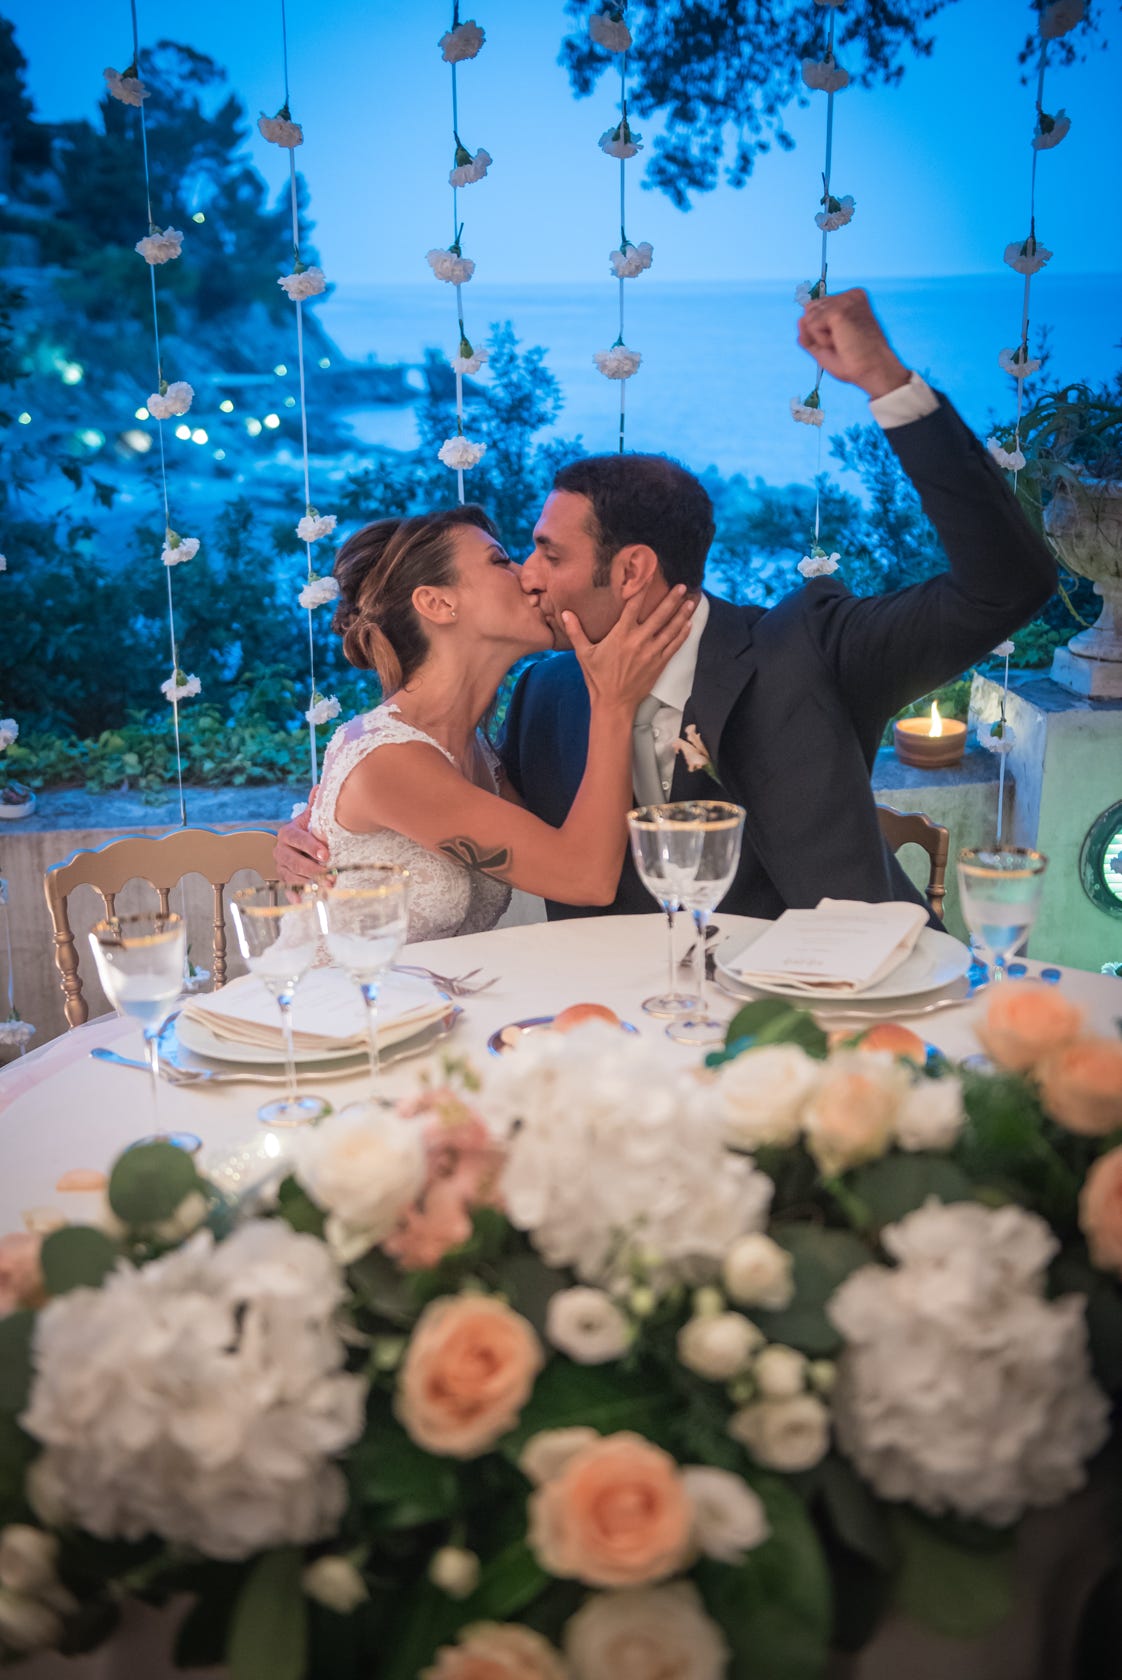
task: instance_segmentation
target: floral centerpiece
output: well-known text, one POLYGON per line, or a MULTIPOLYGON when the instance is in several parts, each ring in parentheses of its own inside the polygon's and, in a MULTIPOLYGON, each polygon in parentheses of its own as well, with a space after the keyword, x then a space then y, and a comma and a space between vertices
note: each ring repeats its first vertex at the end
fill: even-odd
POLYGON ((1087 1034, 1080 1011, 1051 988, 1012 981, 996 991, 979 1031, 992 1069, 955 1068, 904 1038, 830 1043, 808 1015, 775 1001, 745 1007, 704 1070, 669 1061, 662 1047, 600 1025, 529 1039, 479 1078, 461 1064, 396 1108, 347 1111, 294 1138, 289 1174, 266 1206, 234 1208, 178 1152, 158 1142, 129 1150, 114 1166, 99 1223, 4 1239, 0 1259, 0 1646, 7 1657, 50 1646, 76 1652, 106 1639, 125 1598, 182 1606, 174 1659, 185 1666, 222 1663, 235 1680, 646 1680, 812 1680, 832 1649, 858 1649, 893 1604, 949 1633, 975 1633, 1008 1611, 1010 1551, 1018 1519, 1079 1489, 1110 1431, 1110 1396, 1122 1390, 1122 1041, 1087 1034))

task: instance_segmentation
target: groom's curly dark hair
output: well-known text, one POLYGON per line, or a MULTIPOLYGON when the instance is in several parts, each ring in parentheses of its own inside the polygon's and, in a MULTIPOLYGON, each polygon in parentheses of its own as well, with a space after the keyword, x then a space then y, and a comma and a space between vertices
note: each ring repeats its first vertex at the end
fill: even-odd
POLYGON ((715 530, 712 500, 700 481, 681 464, 664 455, 628 453, 584 457, 562 468, 555 477, 552 488, 585 496, 591 504, 589 532, 597 546, 597 562, 592 582, 601 587, 609 582, 611 559, 620 549, 631 544, 646 544, 656 552, 662 573, 670 587, 682 582, 691 592, 701 588, 706 558, 715 530))

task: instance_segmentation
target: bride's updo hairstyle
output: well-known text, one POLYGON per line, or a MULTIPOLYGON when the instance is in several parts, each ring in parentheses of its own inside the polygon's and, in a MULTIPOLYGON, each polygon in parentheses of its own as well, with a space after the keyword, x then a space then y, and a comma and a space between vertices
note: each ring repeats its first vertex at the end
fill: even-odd
POLYGON ((481 506, 470 504, 443 511, 406 518, 386 518, 369 524, 350 537, 337 552, 333 572, 341 590, 332 626, 342 636, 344 657, 354 668, 375 670, 386 695, 408 682, 430 651, 422 619, 411 601, 415 590, 425 586, 437 588, 455 585, 454 534, 458 527, 473 526, 495 538, 498 532, 481 506))

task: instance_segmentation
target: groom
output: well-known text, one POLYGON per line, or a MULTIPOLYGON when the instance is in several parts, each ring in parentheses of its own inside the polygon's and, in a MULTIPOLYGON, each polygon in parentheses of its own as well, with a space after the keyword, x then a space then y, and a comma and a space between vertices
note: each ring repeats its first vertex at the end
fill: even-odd
MULTIPOLYGON (((740 870, 722 906, 730 912, 773 918, 787 907, 815 906, 821 897, 922 901, 882 839, 869 777, 885 724, 903 706, 961 673, 1040 609, 1054 589, 1055 566, 994 463, 948 402, 903 365, 890 346, 863 291, 855 290, 810 303, 799 325, 799 341, 832 376, 864 390, 948 554, 949 572, 895 593, 857 600, 832 577, 818 577, 768 610, 703 595, 684 646, 674 655, 637 717, 633 741, 635 793, 642 802, 726 798, 746 809, 740 870), (696 730, 706 768, 691 768, 673 742, 696 730)), ((630 597, 639 592, 650 610, 676 582, 699 591, 714 524, 708 493, 694 476, 662 456, 617 455, 586 458, 560 470, 534 532, 534 550, 522 567, 522 588, 536 594, 559 649, 570 647, 559 615, 570 610, 593 642, 605 635, 630 597)), ((526 671, 513 694, 502 755, 508 778, 536 816, 561 824, 581 780, 587 747, 588 696, 575 656, 543 660, 526 671)), ((612 912, 655 909, 627 858, 612 912)), ((550 919, 604 912, 547 902, 550 919)))

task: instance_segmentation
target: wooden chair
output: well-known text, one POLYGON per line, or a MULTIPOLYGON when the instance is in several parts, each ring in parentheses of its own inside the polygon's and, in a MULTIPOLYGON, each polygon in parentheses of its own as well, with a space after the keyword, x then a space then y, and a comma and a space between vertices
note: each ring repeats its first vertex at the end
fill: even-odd
POLYGON ((68 896, 76 887, 91 886, 101 897, 106 918, 114 915, 116 895, 133 879, 147 880, 157 891, 161 913, 168 914, 171 889, 187 874, 198 873, 210 883, 213 893, 213 982, 216 989, 225 983, 227 947, 224 892, 235 872, 248 869, 257 873, 269 885, 277 881, 273 855, 275 832, 261 827, 222 832, 208 828, 187 828, 162 836, 127 835, 94 848, 79 849, 44 873, 44 890, 53 928, 54 958, 60 978, 68 1027, 78 1027, 88 1019, 89 1009, 83 997, 75 939, 68 916, 68 896))
POLYGON ((894 853, 907 843, 915 843, 928 853, 929 873, 925 893, 930 909, 940 920, 944 920, 945 880, 949 851, 949 830, 919 812, 901 812, 893 808, 877 805, 877 811, 882 833, 894 853))

